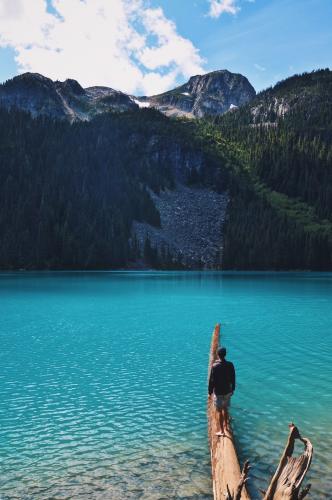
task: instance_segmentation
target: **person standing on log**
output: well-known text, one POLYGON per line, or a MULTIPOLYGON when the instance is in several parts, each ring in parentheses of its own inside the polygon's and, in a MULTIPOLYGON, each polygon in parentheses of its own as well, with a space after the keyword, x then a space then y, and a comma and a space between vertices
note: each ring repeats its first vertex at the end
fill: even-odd
POLYGON ((220 431, 216 433, 219 436, 225 436, 224 430, 227 430, 229 426, 229 421, 228 408, 230 404, 230 400, 235 390, 235 369, 233 363, 225 359, 226 355, 226 348, 220 347, 218 350, 218 360, 213 364, 209 378, 208 391, 210 398, 213 394, 215 407, 219 414, 220 431))

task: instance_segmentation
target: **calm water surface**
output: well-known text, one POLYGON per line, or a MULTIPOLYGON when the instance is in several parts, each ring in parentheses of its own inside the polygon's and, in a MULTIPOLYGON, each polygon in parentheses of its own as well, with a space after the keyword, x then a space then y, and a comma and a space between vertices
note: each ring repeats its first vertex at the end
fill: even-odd
POLYGON ((102 273, 2 273, 0 279, 0 499, 62 499, 66 498, 113 499, 131 498, 164 499, 176 498, 211 499, 210 465, 206 433, 206 388, 209 345, 214 324, 221 321, 224 342, 237 369, 238 383, 232 410, 240 460, 248 458, 252 461, 251 489, 254 498, 260 498, 258 488, 266 488, 268 479, 275 469, 288 433, 287 425, 292 419, 313 442, 315 455, 309 478, 312 483, 312 499, 331 499, 332 441, 331 349, 332 345, 332 274, 178 273, 137 272, 102 273))

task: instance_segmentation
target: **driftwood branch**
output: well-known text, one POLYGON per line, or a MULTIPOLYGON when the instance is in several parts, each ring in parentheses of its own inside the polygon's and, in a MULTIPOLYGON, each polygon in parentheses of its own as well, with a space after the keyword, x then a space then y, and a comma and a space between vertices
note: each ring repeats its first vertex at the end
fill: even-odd
MULTIPOLYGON (((246 482, 249 470, 249 464, 246 463, 241 473, 241 471, 236 451, 233 433, 230 425, 226 431, 224 437, 219 437, 215 435, 219 428, 219 416, 213 404, 213 398, 208 397, 208 426, 210 446, 214 500, 250 500, 246 487, 246 482)), ((211 344, 209 364, 209 373, 217 357, 220 335, 220 325, 216 325, 213 334, 211 344)))
POLYGON ((306 497, 310 490, 311 486, 311 484, 309 484, 304 488, 303 488, 299 494, 298 499, 298 500, 302 500, 306 497))
POLYGON ((240 482, 239 483, 237 489, 235 493, 234 500, 241 500, 241 495, 244 487, 248 479, 248 478, 250 467, 249 461, 247 460, 244 464, 241 474, 240 482))
POLYGON ((277 470, 273 477, 263 500, 301 500, 306 496, 310 488, 310 484, 300 492, 301 485, 310 466, 313 453, 313 448, 311 442, 306 438, 302 438, 296 426, 290 423, 290 431, 285 449, 279 463, 277 470), (293 457, 295 439, 299 439, 304 445, 304 452, 298 457, 293 457))
POLYGON ((227 486, 227 495, 226 500, 241 500, 241 497, 243 489, 248 479, 248 476, 250 468, 249 461, 247 460, 244 464, 241 474, 240 480, 234 495, 232 495, 229 489, 228 484, 227 486))

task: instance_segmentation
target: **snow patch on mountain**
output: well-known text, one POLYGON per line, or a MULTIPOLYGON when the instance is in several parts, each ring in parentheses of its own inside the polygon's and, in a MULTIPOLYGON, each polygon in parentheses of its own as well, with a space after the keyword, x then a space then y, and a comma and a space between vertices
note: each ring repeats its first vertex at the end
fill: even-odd
POLYGON ((151 106, 151 103, 148 101, 141 101, 137 99, 133 99, 133 100, 139 107, 140 108, 147 108, 151 106))

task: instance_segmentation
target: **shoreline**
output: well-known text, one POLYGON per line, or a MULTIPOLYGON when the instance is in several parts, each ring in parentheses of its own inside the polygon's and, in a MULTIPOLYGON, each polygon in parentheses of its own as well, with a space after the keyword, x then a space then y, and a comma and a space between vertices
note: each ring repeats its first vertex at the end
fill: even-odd
POLYGON ((276 274, 276 275, 301 273, 314 274, 332 274, 332 270, 293 269, 286 270, 267 269, 263 270, 259 269, 229 269, 225 270, 219 269, 181 269, 177 270, 173 269, 162 269, 137 267, 137 268, 132 267, 130 268, 80 269, 71 268, 53 269, 42 268, 30 269, 24 269, 20 268, 16 269, 0 269, 0 274, 7 273, 17 273, 21 274, 28 273, 107 273, 154 273, 167 274, 171 273, 178 274, 200 274, 204 275, 215 274, 229 275, 233 274, 258 275, 269 275, 276 274))

